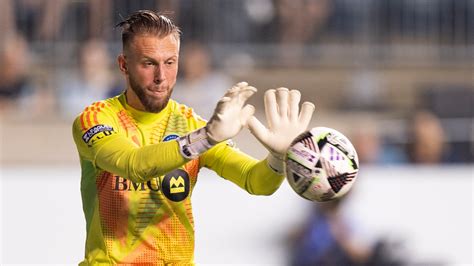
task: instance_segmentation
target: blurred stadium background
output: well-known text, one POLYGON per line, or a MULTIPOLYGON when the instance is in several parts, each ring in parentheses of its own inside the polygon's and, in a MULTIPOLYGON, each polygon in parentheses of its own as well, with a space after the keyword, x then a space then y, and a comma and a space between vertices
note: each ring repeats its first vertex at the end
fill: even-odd
MULTIPOLYGON (((234 82, 246 80, 261 90, 250 102, 256 106, 259 117, 263 119, 263 90, 282 86, 302 90, 303 99, 315 102, 317 111, 310 126, 332 126, 347 135, 355 144, 361 160, 359 180, 345 205, 347 212, 367 231, 362 237, 384 245, 383 253, 402 265, 469 265, 473 263, 473 248, 474 68, 474 0, 210 0, 206 1, 178 0, 0 0, 0 193, 0 264, 76 264, 83 256, 85 226, 80 200, 80 172, 78 159, 71 135, 71 122, 87 103, 121 93, 124 83, 114 62, 121 48, 119 31, 113 27, 121 18, 138 9, 168 10, 183 32, 179 81, 175 91, 176 97, 206 116, 222 93, 234 82)), ((196 225, 196 261, 205 264, 258 264, 287 265, 290 255, 288 236, 304 222, 312 208, 311 203, 297 197, 285 182, 272 198, 251 197, 208 171, 203 171, 193 196, 196 225)), ((235 139, 240 149, 262 159, 266 153, 247 131, 235 139)))

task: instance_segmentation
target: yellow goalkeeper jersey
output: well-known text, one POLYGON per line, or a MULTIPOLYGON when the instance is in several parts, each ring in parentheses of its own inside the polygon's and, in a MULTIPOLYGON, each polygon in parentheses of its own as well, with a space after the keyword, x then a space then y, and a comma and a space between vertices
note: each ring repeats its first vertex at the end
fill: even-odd
POLYGON ((85 250, 85 259, 79 264, 84 265, 136 264, 155 265, 192 265, 194 249, 194 226, 191 201, 192 191, 197 182, 199 169, 204 166, 212 169, 219 175, 231 181, 252 194, 265 195, 272 194, 281 184, 283 177, 273 172, 267 165, 265 160, 259 161, 241 152, 228 143, 220 143, 201 155, 197 160, 187 160, 180 155, 178 143, 175 139, 204 126, 206 122, 194 113, 191 108, 170 100, 165 109, 156 114, 139 111, 128 105, 124 94, 119 96, 95 103, 87 107, 75 120, 73 126, 73 135, 79 154, 82 174, 81 183, 81 192, 87 232, 85 250))

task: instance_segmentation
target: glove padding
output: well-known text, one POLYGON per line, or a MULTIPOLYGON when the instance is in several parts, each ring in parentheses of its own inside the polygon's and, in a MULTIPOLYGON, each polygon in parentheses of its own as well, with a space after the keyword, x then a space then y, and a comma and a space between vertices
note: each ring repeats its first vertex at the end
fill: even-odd
POLYGON ((285 155, 293 140, 307 129, 312 117, 315 107, 313 103, 308 102, 304 102, 299 113, 299 104, 301 97, 301 93, 297 90, 289 90, 286 88, 279 88, 266 91, 264 99, 265 110, 268 127, 265 127, 254 115, 249 119, 248 124, 251 133, 269 150, 270 154, 267 159, 270 167, 278 173, 282 174, 284 171, 284 161, 285 155))
POLYGON ((244 106, 245 102, 258 90, 255 87, 249 86, 247 82, 240 82, 227 91, 223 98, 218 103, 211 118, 206 126, 209 142, 213 144, 230 139, 237 135, 247 123, 248 119, 254 114, 255 110, 253 106, 248 104, 244 106))
POLYGON ((191 159, 196 158, 219 142, 227 140, 237 135, 246 124, 249 118, 254 114, 255 108, 250 105, 243 106, 248 98, 254 94, 257 90, 245 82, 240 82, 227 91, 223 98, 218 102, 213 115, 205 127, 203 127, 177 139, 180 148, 180 152, 184 158, 191 159))

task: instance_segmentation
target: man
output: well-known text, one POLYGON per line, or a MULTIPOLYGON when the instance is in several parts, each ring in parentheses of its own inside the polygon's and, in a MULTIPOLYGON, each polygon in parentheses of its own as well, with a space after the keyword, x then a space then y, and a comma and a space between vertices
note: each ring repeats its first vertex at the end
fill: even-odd
POLYGON ((189 108, 170 99, 176 80, 179 59, 180 31, 167 17, 151 11, 137 11, 117 25, 122 28, 123 53, 118 56, 118 65, 127 82, 126 91, 119 96, 95 103, 87 107, 76 119, 73 126, 73 136, 79 152, 82 172, 81 191, 87 231, 85 257, 81 265, 98 264, 129 264, 142 263, 154 265, 193 265, 194 239, 194 229, 191 205, 191 196, 200 167, 209 168, 252 194, 269 195, 278 189, 283 179, 283 162, 284 154, 294 137, 306 129, 314 110, 314 104, 304 102, 300 115, 298 108, 300 96, 298 91, 282 88, 268 91, 264 96, 269 127, 265 127, 253 116, 254 108, 244 102, 257 90, 244 82, 238 83, 228 91, 218 103, 211 119, 207 123, 189 108), (247 125, 258 139, 270 152, 267 159, 258 161, 234 148, 229 140, 236 135, 247 125))

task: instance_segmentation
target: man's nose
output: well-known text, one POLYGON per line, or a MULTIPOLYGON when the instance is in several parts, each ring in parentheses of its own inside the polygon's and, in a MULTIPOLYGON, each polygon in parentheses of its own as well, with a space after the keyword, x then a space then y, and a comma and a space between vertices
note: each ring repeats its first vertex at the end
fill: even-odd
POLYGON ((158 64, 155 71, 154 80, 155 83, 158 84, 162 83, 165 79, 164 71, 164 67, 163 64, 158 64))

